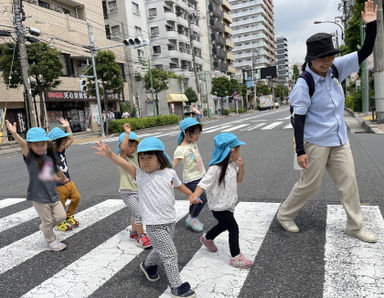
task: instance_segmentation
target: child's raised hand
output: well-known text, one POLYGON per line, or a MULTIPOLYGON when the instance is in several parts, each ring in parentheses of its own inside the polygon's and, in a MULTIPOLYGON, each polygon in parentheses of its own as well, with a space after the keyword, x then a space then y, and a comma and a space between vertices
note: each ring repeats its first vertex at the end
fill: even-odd
POLYGON ((64 118, 60 118, 59 121, 62 127, 66 128, 70 127, 70 126, 69 122, 65 119, 64 118))
POLYGON ((131 131, 131 128, 129 123, 125 123, 124 125, 124 129, 127 135, 128 134, 129 135, 131 131))
POLYGON ((7 119, 6 121, 6 126, 9 132, 11 132, 13 135, 13 133, 17 133, 17 125, 15 121, 13 124, 13 126, 7 119))
POLYGON ((108 145, 107 145, 100 140, 101 141, 94 143, 97 145, 91 147, 96 150, 95 154, 104 156, 108 158, 110 158, 112 156, 112 152, 108 145))
POLYGON ((236 162, 239 167, 244 166, 244 162, 242 158, 243 157, 239 157, 236 161, 236 162))

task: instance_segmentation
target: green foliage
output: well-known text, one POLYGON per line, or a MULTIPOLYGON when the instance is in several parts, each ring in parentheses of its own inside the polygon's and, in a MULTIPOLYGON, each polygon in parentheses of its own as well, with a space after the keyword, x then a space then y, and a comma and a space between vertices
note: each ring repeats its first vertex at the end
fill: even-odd
POLYGON ((141 81, 143 79, 140 73, 135 73, 134 77, 136 81, 141 81))
POLYGON ((229 80, 225 77, 219 77, 217 78, 212 78, 212 83, 211 94, 215 95, 219 97, 224 97, 228 95, 229 89, 229 80))
POLYGON ((145 128, 158 126, 176 123, 180 120, 178 116, 174 115, 160 116, 162 115, 155 117, 136 118, 122 119, 121 119, 110 121, 110 131, 113 133, 120 133, 124 131, 124 124, 129 122, 133 131, 145 128))
POLYGON ((237 94, 240 93, 240 89, 241 87, 238 81, 237 80, 232 78, 232 79, 229 80, 228 85, 228 95, 231 96, 232 96, 232 95, 235 91, 237 94))
POLYGON ((296 82, 300 75, 299 69, 297 65, 296 64, 293 66, 293 70, 292 81, 295 82, 296 82))
POLYGON ((247 94, 248 89, 246 84, 242 84, 241 86, 240 84, 240 93, 242 96, 246 96, 247 94))
POLYGON ((362 96, 361 92, 357 92, 353 91, 346 97, 345 102, 346 107, 350 108, 354 111, 357 112, 361 112, 362 110, 362 96))
POLYGON ((357 50, 357 45, 360 45, 360 30, 361 12, 364 8, 364 4, 365 0, 356 0, 355 3, 352 8, 352 16, 348 22, 347 29, 346 27, 345 34, 345 47, 342 48, 342 53, 340 54, 345 54, 350 53, 357 50))
POLYGON ((243 108, 239 108, 238 111, 238 113, 244 113, 245 111, 245 109, 243 108))
POLYGON ((196 92, 190 87, 188 87, 185 92, 186 97, 188 98, 188 102, 187 103, 189 104, 193 102, 197 102, 198 100, 198 98, 196 92))
MULTIPOLYGON (((168 89, 168 83, 169 73, 160 69, 154 68, 151 71, 152 73, 153 89, 155 93, 159 93, 160 92, 168 89)), ((144 76, 145 88, 150 91, 151 87, 150 72, 148 71, 144 76)))
POLYGON ((271 89, 266 85, 257 85, 256 87, 256 91, 258 95, 266 95, 271 94, 271 89))
POLYGON ((236 113, 236 109, 235 108, 231 108, 230 111, 230 113, 236 113))
POLYGON ((184 81, 184 77, 180 76, 179 76, 173 72, 172 71, 168 71, 167 74, 168 78, 174 78, 179 80, 180 81, 184 81))
POLYGON ((133 114, 133 117, 137 116, 136 115, 136 110, 133 105, 129 102, 120 102, 120 107, 121 113, 128 112, 130 116, 131 115, 133 114))
POLYGON ((274 92, 275 98, 285 99, 283 98, 286 96, 288 96, 289 92, 289 90, 287 86, 283 85, 278 85, 278 86, 274 88, 274 92))
POLYGON ((223 112, 224 115, 228 115, 230 112, 230 110, 228 109, 224 109, 223 112))

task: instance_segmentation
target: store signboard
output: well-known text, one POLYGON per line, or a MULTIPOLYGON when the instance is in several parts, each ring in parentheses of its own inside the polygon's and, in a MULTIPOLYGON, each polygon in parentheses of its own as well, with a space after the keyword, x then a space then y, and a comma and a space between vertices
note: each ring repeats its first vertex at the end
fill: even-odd
MULTIPOLYGON (((87 94, 87 92, 77 91, 63 91, 57 90, 59 91, 54 91, 46 92, 45 94, 45 98, 47 102, 53 101, 54 102, 62 102, 83 101, 95 101, 97 97, 87 94)), ((106 98, 110 101, 124 101, 124 99, 123 94, 115 94, 109 93, 106 98)))

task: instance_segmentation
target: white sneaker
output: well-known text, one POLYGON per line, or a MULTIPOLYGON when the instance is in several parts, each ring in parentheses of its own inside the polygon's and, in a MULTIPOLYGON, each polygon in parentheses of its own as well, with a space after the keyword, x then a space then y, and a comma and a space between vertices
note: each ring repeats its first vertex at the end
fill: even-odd
POLYGON ((294 220, 282 220, 278 218, 277 218, 282 227, 288 232, 291 232, 296 233, 300 231, 296 224, 295 224, 294 220))
POLYGON ((377 237, 373 234, 366 231, 365 230, 363 227, 362 229, 361 229, 357 231, 346 231, 346 234, 350 236, 354 237, 364 242, 372 243, 376 243, 377 241, 377 237))
POLYGON ((49 244, 48 245, 47 250, 56 251, 60 251, 65 249, 66 248, 66 244, 63 243, 57 240, 55 240, 49 244))

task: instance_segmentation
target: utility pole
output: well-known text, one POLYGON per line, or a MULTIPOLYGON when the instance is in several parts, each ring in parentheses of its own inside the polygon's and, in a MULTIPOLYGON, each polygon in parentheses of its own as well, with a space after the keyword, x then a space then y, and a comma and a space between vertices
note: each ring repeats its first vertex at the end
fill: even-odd
MULTIPOLYGON (((90 50, 92 62, 93 74, 95 82, 95 86, 97 102, 98 106, 99 115, 99 119, 101 131, 101 137, 105 137, 104 125, 102 117, 102 113, 100 97, 96 68, 95 61, 95 54, 94 37, 91 24, 89 22, 87 23, 88 29, 88 33, 90 44, 89 48, 90 50)), ((107 117, 107 107, 105 107, 106 113, 106 119, 107 117)))
POLYGON ((209 103, 208 96, 209 98, 209 92, 207 84, 207 80, 206 71, 204 71, 204 75, 205 89, 206 93, 207 109, 208 117, 211 118, 211 113, 209 103))
POLYGON ((199 84, 199 80, 197 70, 196 60, 195 57, 195 53, 193 45, 193 41, 195 37, 193 33, 192 26, 192 18, 195 22, 196 18, 196 17, 194 13, 187 12, 188 22, 190 42, 190 44, 192 52, 192 59, 193 69, 195 77, 196 89, 198 96, 198 100, 200 104, 201 102, 201 93, 199 84))
POLYGON ((157 106, 154 96, 153 82, 152 73, 151 63, 151 59, 149 57, 148 62, 149 68, 149 72, 151 87, 151 95, 153 106, 154 115, 155 117, 159 116, 157 114, 157 106))
POLYGON ((36 114, 33 108, 33 103, 31 85, 29 78, 28 71, 28 62, 27 53, 24 36, 24 28, 22 22, 22 0, 13 0, 13 9, 14 13, 13 22, 16 28, 17 42, 19 48, 20 64, 22 76, 25 92, 27 98, 29 109, 29 117, 32 127, 37 127, 37 119, 36 114))
MULTIPOLYGON (((363 61, 362 66, 362 78, 361 82, 362 90, 362 111, 363 111, 365 115, 368 115, 369 107, 369 77, 368 62, 368 58, 363 61)), ((364 25, 362 20, 360 20, 360 36, 361 46, 363 46, 365 35, 365 28, 366 26, 364 25)))
POLYGON ((251 73, 253 81, 254 93, 253 91, 254 95, 254 98, 255 110, 257 109, 256 92, 257 90, 256 85, 255 72, 254 74, 255 70, 255 60, 254 49, 252 49, 252 69, 251 73))
POLYGON ((382 0, 377 0, 374 2, 378 5, 377 26, 377 34, 374 49, 374 70, 375 68, 374 77, 375 99, 376 114, 377 122, 384 123, 384 37, 383 14, 383 4, 382 0))

